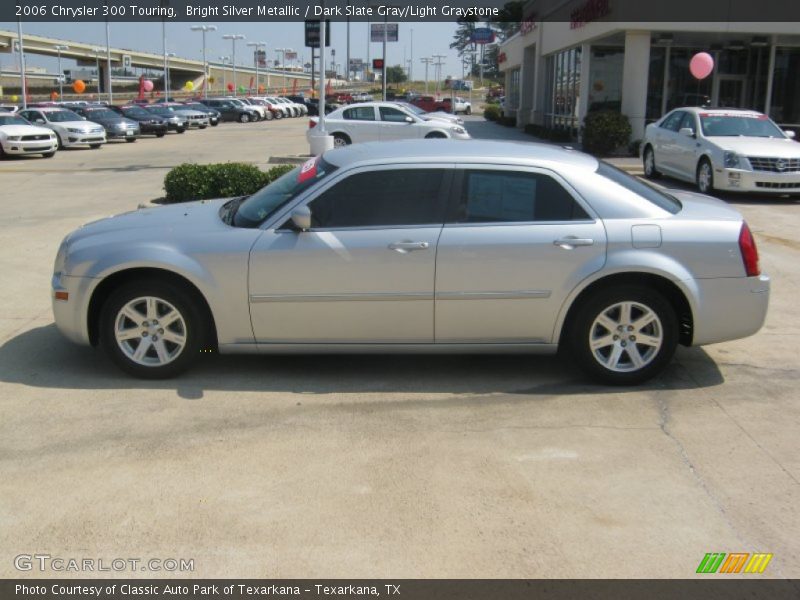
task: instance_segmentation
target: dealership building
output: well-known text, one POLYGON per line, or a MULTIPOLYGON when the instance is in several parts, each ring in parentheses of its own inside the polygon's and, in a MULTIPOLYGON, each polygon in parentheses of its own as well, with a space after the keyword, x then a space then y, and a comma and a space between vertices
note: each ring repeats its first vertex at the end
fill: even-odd
POLYGON ((615 22, 613 0, 587 0, 586 9, 575 12, 572 20, 548 21, 547 5, 553 5, 553 0, 531 0, 524 7, 524 19, 518 32, 498 46, 499 67, 505 76, 505 114, 516 118, 518 127, 533 124, 568 130, 577 138, 585 115, 590 111, 604 109, 620 111, 631 121, 633 141, 642 138, 646 124, 655 121, 673 107, 704 105, 750 108, 766 113, 782 127, 800 129, 800 22, 615 22), (699 82, 689 72, 689 61, 697 52, 709 52, 716 62, 712 74, 699 82))

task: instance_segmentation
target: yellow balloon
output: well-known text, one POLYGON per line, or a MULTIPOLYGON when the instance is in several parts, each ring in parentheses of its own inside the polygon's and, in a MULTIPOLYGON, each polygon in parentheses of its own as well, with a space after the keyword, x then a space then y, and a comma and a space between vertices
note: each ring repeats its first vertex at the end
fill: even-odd
POLYGON ((194 89, 194 85, 192 81, 187 81, 184 86, 186 90, 191 91, 194 89))
POLYGON ((19 99, 20 98, 16 95, 12 95, 11 97, 11 101, 13 102, 17 102, 19 99))

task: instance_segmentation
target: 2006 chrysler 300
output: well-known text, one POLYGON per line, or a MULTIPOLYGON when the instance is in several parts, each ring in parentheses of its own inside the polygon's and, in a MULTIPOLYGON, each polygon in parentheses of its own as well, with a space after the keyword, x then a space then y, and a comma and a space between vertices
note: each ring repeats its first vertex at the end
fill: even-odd
POLYGON ((491 352, 496 351, 553 352, 563 345, 586 372, 607 383, 632 384, 654 376, 670 361, 677 344, 701 345, 753 335, 763 324, 768 304, 769 278, 760 273, 755 242, 740 214, 723 202, 690 192, 662 192, 586 154, 545 145, 475 141, 428 140, 352 146, 329 151, 297 168, 251 196, 144 209, 90 223, 67 236, 58 250, 52 283, 55 320, 62 333, 79 344, 99 344, 123 370, 140 377, 167 377, 185 369, 201 351, 216 348, 221 352, 491 352))

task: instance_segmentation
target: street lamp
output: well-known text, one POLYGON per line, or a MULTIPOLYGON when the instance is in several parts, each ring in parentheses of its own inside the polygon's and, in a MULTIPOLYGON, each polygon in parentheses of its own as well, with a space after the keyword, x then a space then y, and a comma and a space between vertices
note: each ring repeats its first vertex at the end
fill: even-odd
POLYGON ((232 64, 232 72, 234 91, 234 98, 237 94, 236 73, 235 55, 236 45, 236 41, 246 39, 245 35, 241 34, 227 34, 222 36, 224 39, 228 39, 232 41, 232 56, 231 60, 232 64))
POLYGON ((165 82, 165 101, 170 101, 170 96, 169 98, 170 90, 170 82, 169 59, 174 57, 177 55, 174 53, 167 53, 166 56, 167 63, 166 61, 165 82))
POLYGON ((202 54, 204 70, 204 76, 203 95, 206 99, 208 95, 208 87, 209 71, 206 56, 206 33, 210 31, 216 31, 218 26, 208 25, 190 26, 191 31, 202 31, 202 54))
POLYGON ((255 48, 255 55, 254 53, 256 71, 255 82, 255 89, 257 95, 259 92, 259 53, 258 54, 259 49, 267 47, 265 42, 248 42, 246 46, 255 48))
POLYGON ((100 98, 101 88, 101 76, 99 58, 99 53, 101 52, 101 48, 97 47, 94 47, 93 50, 96 59, 97 81, 97 93, 98 99, 100 98))
POLYGON ((22 102, 23 109, 27 109, 27 88, 26 71, 22 30, 21 19, 18 19, 17 23, 18 29, 18 43, 20 74, 20 79, 22 102))
POLYGON ((59 99, 63 102, 63 73, 61 59, 61 52, 64 50, 68 50, 70 46, 64 45, 55 45, 54 48, 57 52, 58 58, 58 71, 59 93, 59 99))
POLYGON ((434 62, 433 58, 428 57, 424 57, 419 60, 425 64, 425 91, 426 95, 428 94, 429 76, 429 65, 434 62))
POLYGON ((433 62, 436 67, 435 73, 436 79, 436 94, 439 95, 441 72, 441 67, 444 63, 443 59, 447 57, 444 55, 433 55, 433 59, 439 59, 433 62))
POLYGON ((108 18, 106 18, 105 26, 106 42, 106 65, 108 81, 108 103, 113 104, 113 88, 112 84, 111 61, 110 38, 110 27, 108 18))
MULTIPOLYGON (((286 89, 286 79, 285 60, 285 56, 286 52, 293 52, 293 48, 275 48, 274 51, 281 54, 281 61, 283 73, 283 88, 286 89)), ((321 48, 320 53, 324 53, 324 48, 321 48)), ((320 75, 324 80, 324 72, 320 75)), ((324 20, 322 26, 320 27, 324 27, 324 20)))
POLYGON ((227 63, 231 58, 227 56, 220 56, 219 59, 222 63, 223 79, 223 94, 227 87, 227 72, 225 67, 227 63))

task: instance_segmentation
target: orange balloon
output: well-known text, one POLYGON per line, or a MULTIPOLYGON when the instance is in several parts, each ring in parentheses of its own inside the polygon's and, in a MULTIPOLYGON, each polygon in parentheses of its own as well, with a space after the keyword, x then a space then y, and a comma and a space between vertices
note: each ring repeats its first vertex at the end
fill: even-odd
POLYGON ((81 80, 77 80, 73 83, 72 87, 75 93, 81 94, 82 93, 86 90, 86 84, 81 80))

